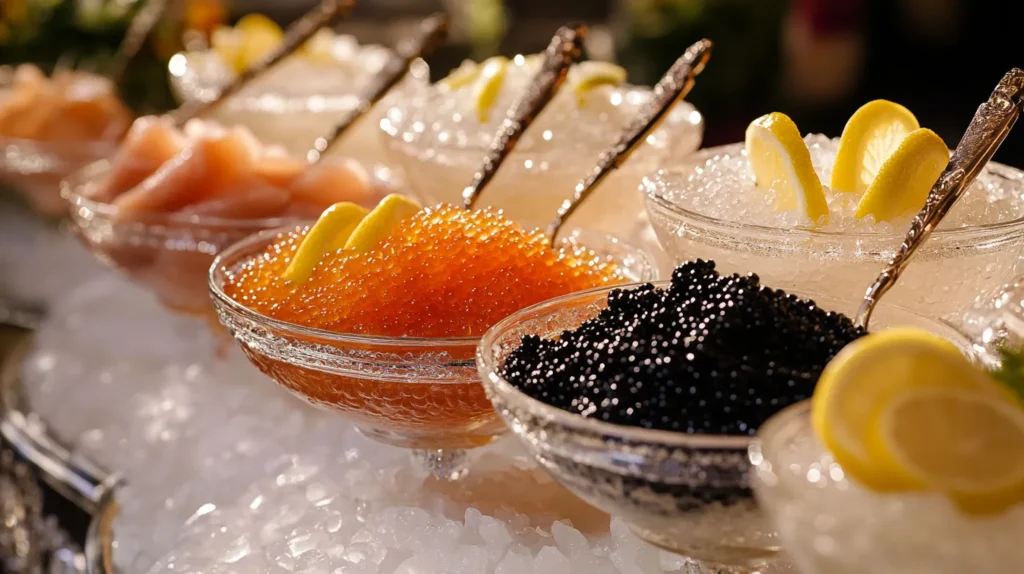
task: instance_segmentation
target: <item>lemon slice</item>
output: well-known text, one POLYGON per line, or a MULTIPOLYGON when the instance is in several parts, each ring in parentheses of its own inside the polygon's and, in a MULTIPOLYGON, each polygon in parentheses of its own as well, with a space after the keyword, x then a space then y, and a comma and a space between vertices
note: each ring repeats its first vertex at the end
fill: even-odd
POLYGON ((283 276, 286 280, 296 283, 303 283, 309 279, 315 267, 327 252, 343 248, 345 243, 370 210, 350 202, 341 202, 333 205, 325 210, 303 239, 283 276))
POLYGON ((457 68, 440 82, 451 91, 455 91, 472 84, 480 75, 482 67, 470 60, 466 60, 457 68))
POLYGON ((834 190, 863 194, 875 179, 885 162, 897 149, 906 136, 919 128, 918 120, 907 108, 887 100, 874 100, 860 107, 849 119, 842 133, 832 173, 831 186, 834 190))
POLYGON ((421 207, 418 203, 400 194, 390 194, 383 199, 358 225, 348 238, 344 247, 359 252, 365 252, 370 250, 391 233, 395 226, 419 212, 421 207))
POLYGON ((625 69, 609 62, 593 61, 586 61, 578 64, 574 71, 574 86, 573 91, 577 98, 578 105, 584 105, 586 94, 598 86, 610 85, 615 86, 621 85, 626 81, 627 73, 625 69))
POLYGON ((879 418, 897 396, 908 390, 924 388, 944 388, 984 390, 996 396, 1001 386, 966 359, 952 343, 921 329, 901 327, 870 334, 849 344, 828 364, 817 384, 811 403, 812 425, 816 434, 848 474, 870 488, 883 491, 925 488, 919 477, 906 471, 903 465, 893 460, 884 449, 879 450, 876 435, 879 418))
POLYGON ((949 162, 949 151, 942 139, 930 130, 921 128, 912 132, 904 138, 897 149, 885 162, 858 204, 855 215, 858 219, 872 214, 877 221, 885 221, 918 211, 923 207, 930 191, 949 162))
POLYGON ((483 63, 474 88, 474 100, 478 121, 483 124, 488 121, 490 109, 494 104, 500 92, 506 75, 509 62, 505 57, 496 56, 488 59, 483 63))
POLYGON ((219 55, 224 62, 228 66, 236 72, 241 72, 245 66, 242 56, 242 38, 240 33, 231 27, 219 26, 212 32, 210 37, 211 45, 215 53, 219 55))
POLYGON ((754 120, 747 128, 745 143, 747 155, 758 187, 776 190, 775 207, 781 210, 797 210, 816 224, 826 224, 828 219, 828 209, 820 180, 813 168, 809 152, 794 122, 785 114, 774 112, 754 120))
POLYGON ((1024 500, 1024 408, 1013 402, 991 394, 955 388, 917 388, 905 391, 894 398, 881 413, 879 424, 879 444, 907 475, 912 476, 932 489, 946 493, 954 498, 964 510, 973 513, 995 513, 1024 500))

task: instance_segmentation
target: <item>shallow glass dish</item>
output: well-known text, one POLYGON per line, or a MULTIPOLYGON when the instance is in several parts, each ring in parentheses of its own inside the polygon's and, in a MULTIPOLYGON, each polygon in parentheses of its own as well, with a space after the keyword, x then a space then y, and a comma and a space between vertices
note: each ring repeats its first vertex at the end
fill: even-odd
POLYGON ((938 493, 874 493, 846 479, 841 467, 815 438, 810 424, 810 402, 804 401, 782 411, 764 424, 749 452, 756 469, 753 482, 758 499, 779 532, 785 547, 802 574, 903 574, 907 573, 954 574, 969 572, 1017 572, 1024 563, 1024 547, 1019 540, 1024 524, 1024 504, 1019 504, 996 516, 969 517, 960 513, 948 499, 938 493))
MULTIPOLYGON (((518 221, 546 221, 552 218, 563 201, 571 197, 577 183, 591 172, 603 151, 610 147, 651 96, 651 88, 625 85, 615 87, 603 86, 587 94, 581 106, 571 88, 565 86, 525 133, 480 198, 479 204, 503 209, 507 216, 518 221)), ((392 161, 414 176, 408 183, 429 202, 461 203, 461 192, 472 182, 505 115, 532 74, 527 59, 517 55, 508 68, 506 83, 513 83, 515 87, 502 89, 483 123, 476 115, 473 88, 451 91, 439 83, 417 89, 389 107, 380 123, 392 161)), ((573 217, 580 226, 624 236, 631 234, 643 212, 643 196, 637 189, 643 176, 672 157, 688 155, 699 147, 703 136, 703 117, 691 104, 683 101, 670 112, 665 122, 624 165, 610 175, 573 217)))
MULTIPOLYGON (((739 187, 753 186, 742 143, 702 150, 670 169, 658 171, 644 179, 648 216, 663 248, 675 263, 697 258, 715 260, 721 273, 757 273, 764 283, 779 288, 818 292, 844 299, 859 299, 903 242, 906 230, 903 224, 881 232, 814 229, 805 226, 777 227, 725 219, 709 216, 693 208, 701 193, 745 193, 739 187), (715 182, 715 168, 723 165, 732 182, 715 182)), ((949 228, 960 203, 917 253, 895 287, 886 295, 887 302, 936 316, 952 318, 970 306, 976 296, 994 289, 1019 275, 1021 250, 1024 245, 1024 172, 998 163, 989 163, 971 190, 1000 189, 1019 212, 1014 219, 949 228)), ((832 166, 819 164, 815 166, 826 183, 832 166)))
MULTIPOLYGON (((461 470, 463 450, 486 445, 507 432, 480 385, 474 360, 478 337, 439 338, 389 337, 327 331, 282 321, 251 311, 222 291, 227 271, 260 254, 287 229, 261 233, 233 245, 218 256, 209 273, 209 287, 219 319, 229 329, 251 361, 276 382, 313 405, 336 412, 352 420, 363 435, 377 441, 417 451, 438 476, 457 477, 461 470)), ((653 279, 657 271, 645 253, 606 234, 576 229, 562 240, 570 245, 583 245, 616 263, 629 281, 653 279)))
MULTIPOLYGON (((481 340, 476 359, 487 394, 498 412, 526 448, 553 477, 589 503, 628 522, 636 534, 648 542, 701 562, 718 572, 747 572, 778 561, 783 552, 778 534, 758 508, 751 489, 748 450, 752 437, 690 434, 613 424, 591 419, 550 406, 523 393, 500 375, 504 362, 526 334, 551 338, 596 316, 606 305, 610 288, 602 288, 554 299, 518 312, 495 325, 481 340)), ((946 324, 882 302, 873 317, 874 326, 917 325, 945 336, 955 335, 955 330, 946 324)), ((816 301, 822 308, 848 313, 855 312, 858 303, 793 292, 816 301)), ((666 288, 667 281, 655 284, 666 288)))
MULTIPOLYGON (((313 61, 301 55, 292 55, 244 87, 236 94, 210 112, 209 117, 227 125, 245 125, 263 142, 281 145, 294 154, 303 154, 310 149, 316 138, 329 134, 333 125, 358 106, 361 95, 394 54, 390 49, 375 45, 360 45, 350 36, 335 36, 331 61, 313 61)), ((180 53, 171 58, 168 68, 172 90, 180 102, 196 100, 209 101, 236 76, 213 49, 180 53)), ((377 125, 393 94, 373 108, 332 148, 330 152, 355 158, 369 166, 387 164, 377 125)), ((430 68, 421 60, 414 64, 408 76, 391 94, 401 93, 427 81, 430 68)))
POLYGON ((110 169, 110 161, 102 160, 88 166, 61 183, 62 193, 68 204, 71 228, 100 261, 121 272, 153 293, 161 303, 172 310, 215 320, 207 288, 207 275, 215 256, 219 251, 244 238, 264 230, 302 223, 306 219, 273 217, 269 218, 237 219, 178 213, 121 214, 117 206, 87 199, 87 190, 101 181, 110 169))

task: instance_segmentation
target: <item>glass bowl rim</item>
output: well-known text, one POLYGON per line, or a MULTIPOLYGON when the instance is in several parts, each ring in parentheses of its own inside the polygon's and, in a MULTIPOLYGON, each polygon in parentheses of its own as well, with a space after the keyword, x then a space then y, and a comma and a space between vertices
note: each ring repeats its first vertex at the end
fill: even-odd
POLYGON ((774 469, 773 459, 765 454, 777 451, 779 446, 778 441, 780 432, 788 428, 801 419, 811 417, 811 399, 805 399, 784 408, 771 417, 759 428, 748 449, 748 457, 752 465, 758 471, 774 476, 779 475, 774 469))
MULTIPOLYGON (((670 284, 671 280, 660 280, 594 288, 554 298, 523 309, 498 322, 481 337, 476 354, 478 366, 484 386, 508 403, 533 415, 581 434, 611 437, 634 443, 643 443, 670 448, 697 449, 748 450, 758 436, 734 435, 690 434, 672 431, 645 428, 607 422, 578 415, 547 404, 524 393, 498 374, 494 355, 491 350, 498 337, 520 322, 523 317, 560 307, 567 303, 577 303, 601 293, 608 293, 614 289, 634 289, 650 284, 662 289, 670 284)), ((966 338, 957 326, 945 319, 928 316, 897 305, 884 305, 889 309, 921 318, 939 325, 966 338)), ((785 291, 805 299, 837 301, 842 299, 822 294, 798 290, 785 291)), ((800 401, 777 412, 768 419, 770 421, 786 410, 805 401, 800 401)))
MULTIPOLYGON (((275 89, 255 93, 237 94, 230 98, 236 102, 249 102, 258 101, 262 98, 279 98, 284 101, 296 103, 308 103, 316 98, 342 100, 361 97, 363 91, 357 90, 343 93, 296 95, 286 95, 275 89)), ((182 50, 175 53, 169 60, 165 70, 173 83, 176 76, 170 69, 171 61, 176 57, 184 58, 185 66, 201 77, 197 63, 199 59, 219 58, 219 54, 211 48, 198 50, 182 50)), ((373 47, 394 58, 398 54, 391 48, 381 44, 358 42, 359 49, 363 51, 367 47, 373 47)), ((411 68, 410 72, 417 69, 426 70, 428 65, 422 58, 417 58, 411 68)), ((224 85, 208 82, 199 82, 202 89, 215 89, 224 85)), ((284 115, 288 112, 276 112, 268 110, 257 110, 253 113, 267 115, 284 115)), ((337 114, 338 110, 326 110, 321 112, 313 112, 324 114, 337 114)), ((336 66, 345 60, 333 59, 332 64, 325 67, 336 66)), ((189 90, 189 99, 194 97, 194 90, 189 90)), ((410 73, 407 77, 415 77, 415 73, 410 73)), ((360 68, 365 70, 365 66, 360 64, 360 68)))
MULTIPOLYGON (((234 243, 217 254, 208 272, 208 286, 215 305, 222 305, 228 310, 257 325, 269 327, 292 336, 314 338, 332 344, 365 344, 384 347, 402 347, 427 348, 461 346, 477 348, 483 336, 443 337, 415 337, 370 335, 340 332, 306 326, 274 318, 252 310, 227 295, 217 277, 226 266, 226 262, 232 260, 232 265, 253 254, 241 255, 260 245, 265 245, 282 233, 293 230, 294 226, 285 226, 256 233, 234 243)), ((612 235, 598 231, 586 230, 627 246, 643 259, 650 269, 657 270, 653 259, 643 250, 612 235)), ((473 358, 458 362, 468 365, 474 364, 473 358)))
MULTIPOLYGON (((230 218, 204 215, 186 214, 179 212, 135 213, 124 220, 125 224, 160 226, 172 225, 261 230, 284 227, 293 224, 307 223, 313 220, 299 217, 243 218, 230 218)), ((114 219, 120 210, 112 204, 88 199, 76 190, 88 184, 90 180, 112 166, 111 158, 103 158, 89 163, 62 179, 60 183, 60 193, 71 209, 85 208, 107 219, 114 219)))
MULTIPOLYGON (((662 179, 666 176, 684 176, 689 170, 683 167, 660 168, 644 177, 640 185, 646 198, 649 212, 654 207, 668 213, 674 221, 692 222, 704 227, 749 234, 761 234, 779 237, 838 239, 864 239, 900 242, 905 238, 905 231, 880 233, 870 232, 825 231, 802 226, 786 228, 726 220, 703 214, 681 207, 663 196, 652 184, 655 179, 662 179)), ((1024 215, 1011 220, 947 229, 937 229, 932 232, 932 239, 962 239, 994 232, 1016 232, 1024 235, 1024 215)), ((742 141, 698 150, 681 160, 688 164, 741 145, 742 141)), ((996 162, 989 161, 984 168, 1005 177, 1009 174, 1024 175, 1024 170, 996 162)), ((1024 179, 1022 179, 1022 190, 1024 190, 1024 179)))
MULTIPOLYGON (((701 130, 701 140, 706 122, 704 114, 689 100, 683 99, 672 106, 666 115, 664 122, 658 129, 668 129, 673 127, 669 120, 675 114, 685 115, 685 120, 674 125, 701 130), (693 113, 697 115, 696 121, 689 120, 693 113)), ((431 142, 430 148, 450 152, 478 153, 490 151, 490 143, 475 144, 468 146, 458 146, 452 143, 431 142)), ((392 109, 400 108, 404 114, 411 108, 409 97, 399 101, 393 101, 384 112, 380 123, 390 122, 389 115, 392 109)), ((380 130, 385 136, 399 145, 405 146, 416 145, 411 142, 402 141, 401 134, 405 132, 396 128, 388 129, 380 125, 380 130)), ((623 93, 630 90, 640 90, 649 94, 653 94, 653 87, 627 83, 613 87, 617 93, 623 93)), ((517 146, 510 152, 509 156, 536 154, 542 154, 546 153, 530 147, 517 146)), ((436 89, 439 82, 434 82, 420 88, 425 92, 436 89)), ((488 133, 478 129, 477 133, 488 133)), ((574 145, 569 149, 577 149, 574 145)))

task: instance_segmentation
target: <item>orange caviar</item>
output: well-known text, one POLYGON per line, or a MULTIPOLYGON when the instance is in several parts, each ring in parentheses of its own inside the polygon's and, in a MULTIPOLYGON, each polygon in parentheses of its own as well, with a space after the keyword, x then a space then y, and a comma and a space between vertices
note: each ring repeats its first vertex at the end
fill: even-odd
POLYGON ((342 250, 326 255, 317 265, 309 280, 297 286, 281 278, 306 232, 283 233, 261 256, 249 260, 228 274, 224 289, 227 295, 257 312, 285 321, 338 332, 388 336, 443 337, 478 336, 501 319, 522 308, 564 294, 622 281, 613 265, 587 250, 551 249, 542 231, 527 231, 499 214, 488 210, 468 211, 448 204, 426 209, 401 223, 382 243, 368 253, 354 253, 342 250))

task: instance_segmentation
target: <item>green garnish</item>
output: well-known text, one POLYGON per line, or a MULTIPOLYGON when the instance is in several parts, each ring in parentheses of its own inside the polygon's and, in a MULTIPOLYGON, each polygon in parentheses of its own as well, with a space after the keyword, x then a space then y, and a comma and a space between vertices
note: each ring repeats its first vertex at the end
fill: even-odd
POLYGON ((1002 360, 1001 366, 992 373, 995 378, 1008 386, 1018 397, 1024 403, 1024 347, 1014 350, 1004 347, 998 350, 1002 360))

